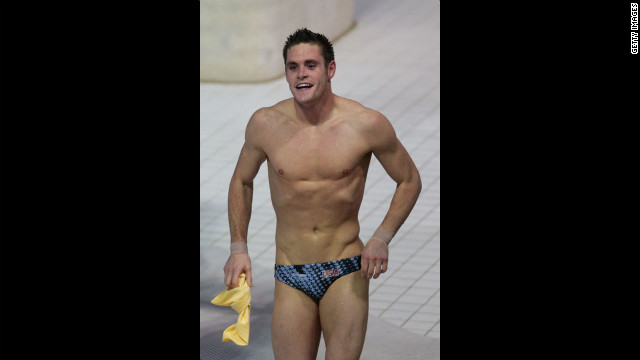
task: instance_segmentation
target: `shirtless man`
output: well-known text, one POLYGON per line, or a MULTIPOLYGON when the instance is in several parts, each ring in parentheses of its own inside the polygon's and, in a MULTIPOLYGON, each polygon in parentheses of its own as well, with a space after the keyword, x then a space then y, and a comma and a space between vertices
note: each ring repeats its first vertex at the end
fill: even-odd
POLYGON ((321 333, 325 339, 327 359, 358 359, 363 348, 368 318, 368 287, 370 278, 376 279, 387 270, 388 243, 409 215, 421 190, 420 176, 410 156, 397 138, 390 122, 380 113, 332 93, 331 82, 336 70, 332 45, 323 35, 302 28, 288 37, 283 51, 287 80, 293 97, 254 112, 246 128, 245 139, 229 188, 229 218, 231 238, 231 254, 224 268, 226 286, 237 287, 240 273, 245 273, 248 285, 252 286, 251 265, 247 250, 247 235, 252 203, 253 181, 262 163, 266 160, 272 201, 277 220, 276 232, 275 287, 272 327, 272 343, 275 359, 316 359, 321 333), (376 157, 397 186, 388 211, 379 228, 365 245, 359 236, 358 214, 364 191, 366 178, 372 153, 376 157))

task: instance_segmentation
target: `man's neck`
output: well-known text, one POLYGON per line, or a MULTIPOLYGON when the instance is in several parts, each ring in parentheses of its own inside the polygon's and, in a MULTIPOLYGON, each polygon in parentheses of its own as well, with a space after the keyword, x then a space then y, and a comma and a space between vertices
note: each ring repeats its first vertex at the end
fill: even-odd
POLYGON ((328 89, 324 96, 315 103, 311 104, 300 104, 294 98, 294 106, 297 117, 300 120, 311 125, 319 125, 330 119, 335 105, 334 94, 328 89))

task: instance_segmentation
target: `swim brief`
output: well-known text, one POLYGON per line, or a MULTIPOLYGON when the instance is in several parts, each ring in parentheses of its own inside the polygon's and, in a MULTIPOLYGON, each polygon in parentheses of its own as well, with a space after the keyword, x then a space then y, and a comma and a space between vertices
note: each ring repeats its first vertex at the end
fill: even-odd
POLYGON ((302 291, 318 302, 322 298, 331 284, 340 277, 361 269, 361 255, 357 256, 328 262, 303 265, 275 265, 275 272, 274 277, 283 283, 302 291))

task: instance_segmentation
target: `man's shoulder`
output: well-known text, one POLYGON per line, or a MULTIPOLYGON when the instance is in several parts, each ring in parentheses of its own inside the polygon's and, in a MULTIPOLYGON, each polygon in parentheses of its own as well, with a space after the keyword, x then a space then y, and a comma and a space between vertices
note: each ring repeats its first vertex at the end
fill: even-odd
POLYGON ((358 110, 353 112, 353 116, 349 116, 349 121, 345 122, 368 142, 373 145, 374 145, 380 142, 384 142, 395 137, 395 132, 392 125, 385 115, 378 111, 359 104, 359 107, 353 107, 358 110))
POLYGON ((373 109, 369 108, 354 100, 342 97, 336 97, 336 101, 341 109, 342 113, 349 114, 348 118, 354 120, 353 123, 355 125, 365 125, 369 126, 375 123, 381 119, 387 119, 380 112, 373 109))
POLYGON ((291 107, 290 100, 284 100, 272 106, 264 107, 259 109, 254 112, 251 118, 251 122, 256 122, 258 123, 267 122, 271 120, 281 119, 284 117, 290 116, 288 113, 289 108, 291 107))
POLYGON ((363 131, 375 131, 376 128, 386 125, 388 122, 387 118, 380 112, 353 101, 348 112, 353 115, 348 117, 352 121, 348 121, 351 125, 356 127, 363 131))
POLYGON ((354 100, 336 95, 334 95, 334 101, 337 107, 339 107, 343 112, 352 113, 362 113, 360 112, 371 110, 360 103, 354 100))

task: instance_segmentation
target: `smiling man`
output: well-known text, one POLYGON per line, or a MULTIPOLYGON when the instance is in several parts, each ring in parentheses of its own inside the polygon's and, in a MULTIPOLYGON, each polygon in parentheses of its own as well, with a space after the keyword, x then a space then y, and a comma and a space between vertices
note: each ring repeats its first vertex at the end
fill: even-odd
POLYGON ((276 359, 316 359, 321 333, 326 343, 326 359, 358 359, 363 349, 368 317, 368 291, 370 278, 376 279, 387 270, 389 243, 414 207, 421 189, 420 176, 410 156, 397 138, 391 123, 380 113, 351 100, 333 94, 330 83, 337 70, 332 45, 324 35, 301 29, 288 37, 283 50, 286 76, 293 97, 254 112, 246 128, 245 139, 230 185, 228 202, 231 239, 231 254, 224 268, 226 286, 237 287, 239 275, 245 272, 248 284, 252 287, 251 264, 247 249, 247 235, 252 203, 253 180, 266 159, 272 202, 277 220, 276 230, 275 287, 272 332, 273 351, 276 359), (366 178, 372 154, 377 158, 387 173, 397 184, 390 206, 379 228, 364 242, 360 239, 358 215, 364 192, 366 178))

